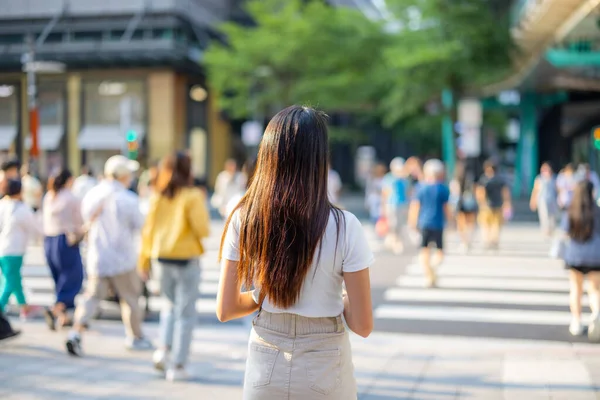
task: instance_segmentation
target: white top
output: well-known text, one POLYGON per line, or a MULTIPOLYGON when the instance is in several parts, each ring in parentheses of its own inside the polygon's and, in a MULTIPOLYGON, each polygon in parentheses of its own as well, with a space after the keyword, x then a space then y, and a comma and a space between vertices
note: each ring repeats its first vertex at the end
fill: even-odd
POLYGON ((0 256, 23 256, 26 252, 28 241, 30 237, 39 236, 43 234, 40 221, 35 215, 29 206, 21 202, 6 197, 0 201, 0 256))
POLYGON ((73 193, 78 199, 82 200, 89 191, 98 184, 98 181, 94 178, 88 175, 81 175, 74 180, 72 188, 73 193))
MULTIPOLYGON (((290 313, 313 318, 339 316, 343 311, 342 285, 344 272, 355 272, 368 268, 374 262, 374 257, 369 248, 362 226, 356 217, 347 211, 343 211, 344 218, 340 219, 341 224, 338 244, 336 253, 337 228, 334 216, 330 216, 323 239, 320 260, 318 258, 319 247, 317 247, 313 263, 305 278, 298 301, 291 307, 287 309, 280 309, 271 305, 268 298, 264 300, 263 309, 272 313, 290 313)), ((240 226, 239 211, 235 212, 229 227, 223 248, 223 258, 232 261, 239 261, 239 238, 240 226)), ((259 287, 254 294, 254 300, 258 303, 259 287)))
POLYGON ((101 277, 114 276, 128 272, 136 268, 138 258, 137 237, 144 223, 144 219, 140 210, 137 196, 116 181, 107 180, 92 188, 84 198, 81 205, 81 213, 86 224, 90 224, 90 229, 88 234, 87 269, 88 274, 101 277), (95 220, 89 223, 96 216, 95 220))
POLYGON ((333 204, 337 204, 339 200, 339 193, 342 188, 342 184, 341 179, 338 173, 334 170, 330 169, 328 173, 328 193, 329 201, 333 204))

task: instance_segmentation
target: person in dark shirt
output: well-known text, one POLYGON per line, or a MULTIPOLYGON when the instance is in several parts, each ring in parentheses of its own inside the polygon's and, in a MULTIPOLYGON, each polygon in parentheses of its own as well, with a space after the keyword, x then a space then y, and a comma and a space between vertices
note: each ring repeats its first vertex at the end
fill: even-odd
POLYGON ((500 231, 505 219, 510 217, 512 212, 510 192, 508 186, 503 178, 497 174, 497 167, 489 161, 484 164, 484 173, 479 182, 477 189, 477 198, 480 210, 478 218, 479 225, 482 230, 484 245, 487 249, 499 249, 500 231))
POLYGON ((434 269, 443 261, 443 235, 446 222, 451 219, 452 213, 448 203, 450 194, 449 188, 444 182, 444 164, 439 160, 428 160, 424 166, 424 181, 420 184, 416 194, 411 203, 409 211, 409 224, 413 229, 418 228, 422 237, 420 260, 426 276, 428 287, 436 287, 436 274, 434 269), (435 245, 436 251, 432 260, 429 248, 431 244, 435 245))

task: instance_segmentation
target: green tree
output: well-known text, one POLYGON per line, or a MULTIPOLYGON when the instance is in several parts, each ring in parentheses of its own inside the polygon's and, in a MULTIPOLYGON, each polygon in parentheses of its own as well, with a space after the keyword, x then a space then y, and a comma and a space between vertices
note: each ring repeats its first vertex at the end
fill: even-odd
POLYGON ((387 4, 395 20, 396 31, 390 44, 384 49, 383 60, 389 72, 380 78, 388 81, 389 89, 380 103, 381 116, 387 125, 392 125, 409 116, 424 112, 425 105, 433 99, 439 98, 442 91, 447 88, 453 91, 456 98, 478 89, 482 85, 493 82, 504 75, 510 66, 511 41, 507 14, 498 9, 496 0, 388 0, 387 4))
POLYGON ((231 23, 224 24, 221 28, 227 39, 227 44, 213 43, 204 56, 212 88, 223 94, 220 98, 220 106, 236 117, 248 117, 254 111, 268 113, 283 106, 295 103, 315 105, 328 111, 342 111, 359 112, 372 109, 381 90, 381 79, 374 79, 374 75, 381 73, 381 50, 390 38, 384 34, 380 23, 369 20, 356 9, 330 7, 322 1, 282 0, 250 0, 246 7, 254 22, 255 26, 242 26, 231 23))

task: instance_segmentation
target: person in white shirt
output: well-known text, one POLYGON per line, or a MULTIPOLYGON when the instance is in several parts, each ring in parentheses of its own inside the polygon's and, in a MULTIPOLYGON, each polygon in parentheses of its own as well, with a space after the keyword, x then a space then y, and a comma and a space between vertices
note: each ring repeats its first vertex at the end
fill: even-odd
POLYGON ((24 165, 21 169, 22 195, 23 202, 31 208, 35 213, 40 209, 43 196, 43 187, 40 181, 34 176, 30 174, 29 167, 28 165, 24 165))
POLYGON ((326 118, 324 114, 309 107, 293 106, 280 112, 269 122, 261 144, 254 178, 226 228, 220 252, 222 266, 217 299, 217 316, 221 322, 241 318, 257 311, 250 336, 243 392, 244 400, 299 400, 312 399, 347 400, 358 398, 348 332, 345 326, 362 337, 368 337, 373 328, 372 304, 369 276, 369 268, 373 261, 363 229, 355 216, 332 205, 327 195, 328 145, 326 118))
POLYGON ((22 183, 18 180, 11 179, 3 182, 5 196, 0 202, 0 265, 5 281, 0 298, 0 313, 4 311, 11 295, 15 296, 17 302, 21 308, 21 316, 26 317, 35 310, 27 304, 22 285, 21 268, 29 239, 34 236, 43 236, 41 226, 30 207, 23 203, 21 199, 22 183))
POLYGON ((237 170, 237 164, 235 160, 231 159, 226 161, 224 170, 218 174, 215 183, 215 188, 214 193, 211 199, 211 206, 217 209, 222 217, 227 217, 227 207, 231 199, 235 197, 240 192, 245 190, 246 182, 244 175, 237 170))
POLYGON ((91 169, 84 165, 81 169, 81 175, 74 180, 72 190, 73 194, 79 199, 82 200, 91 189, 95 187, 98 183, 98 179, 95 178, 91 169))
POLYGON ((328 195, 330 203, 335 205, 339 205, 339 197, 341 192, 342 186, 342 182, 340 176, 336 171, 329 167, 328 174, 328 195))
POLYGON ((68 353, 75 356, 82 356, 81 335, 85 327, 94 314, 101 300, 106 297, 109 287, 113 288, 120 299, 121 310, 127 336, 126 348, 137 350, 151 349, 152 345, 144 336, 141 329, 143 314, 138 303, 142 288, 142 282, 136 271, 138 255, 136 241, 144 222, 139 208, 137 195, 128 190, 139 164, 119 154, 108 159, 105 165, 105 180, 100 184, 89 191, 82 201, 81 209, 82 217, 88 228, 87 274, 88 278, 83 302, 77 306, 73 331, 69 335, 66 345, 68 353))

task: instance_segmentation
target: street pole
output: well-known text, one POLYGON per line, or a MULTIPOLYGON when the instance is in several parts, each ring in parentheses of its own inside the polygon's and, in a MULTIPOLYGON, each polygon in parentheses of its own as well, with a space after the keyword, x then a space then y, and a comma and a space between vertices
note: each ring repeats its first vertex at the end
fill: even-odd
POLYGON ((27 88, 28 102, 29 124, 31 141, 30 154, 31 173, 37 176, 38 168, 37 164, 39 153, 38 135, 39 125, 39 117, 36 99, 37 95, 36 78, 34 66, 35 56, 35 42, 32 34, 28 34, 26 39, 28 48, 28 50, 23 59, 24 66, 27 74, 27 88))

